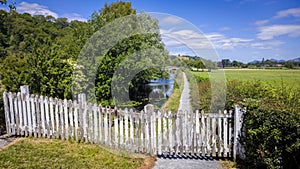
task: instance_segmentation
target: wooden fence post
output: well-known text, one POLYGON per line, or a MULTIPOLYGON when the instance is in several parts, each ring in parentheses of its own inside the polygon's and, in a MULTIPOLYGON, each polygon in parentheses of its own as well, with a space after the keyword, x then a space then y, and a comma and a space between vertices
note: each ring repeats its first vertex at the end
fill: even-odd
POLYGON ((233 152, 233 157, 234 161, 236 161, 237 155, 241 156, 245 155, 240 153, 244 153, 240 151, 242 149, 241 145, 238 140, 241 135, 243 118, 243 113, 245 113, 245 112, 240 110, 242 109, 237 105, 235 106, 234 121, 234 135, 233 152))
POLYGON ((84 130, 86 123, 85 125, 85 121, 84 118, 85 120, 84 114, 85 110, 83 109, 86 109, 86 95, 83 93, 79 94, 78 95, 78 107, 79 105, 78 112, 79 128, 79 130, 78 128, 80 134, 79 135, 79 140, 82 140, 84 137, 86 140, 85 133, 85 128, 84 130))
POLYGON ((154 147, 153 142, 154 133, 152 128, 152 122, 153 124, 152 118, 151 118, 154 111, 154 105, 150 104, 146 104, 148 105, 144 106, 144 110, 146 118, 146 126, 145 124, 146 130, 145 128, 146 132, 146 150, 148 154, 149 152, 152 156, 154 154, 153 147, 154 147))
POLYGON ((24 86, 20 86, 21 95, 22 94, 28 94, 29 96, 29 86, 25 85, 24 86))
POLYGON ((7 94, 5 91, 3 94, 4 110, 5 115, 6 127, 6 131, 9 136, 11 135, 10 126, 9 110, 9 106, 8 101, 7 94))

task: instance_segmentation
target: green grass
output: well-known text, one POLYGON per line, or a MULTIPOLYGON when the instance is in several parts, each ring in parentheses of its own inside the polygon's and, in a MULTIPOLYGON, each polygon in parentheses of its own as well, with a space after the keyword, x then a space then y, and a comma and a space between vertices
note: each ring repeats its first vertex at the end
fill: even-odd
POLYGON ((55 140, 31 138, 22 138, 24 139, 19 139, 16 143, 0 151, 0 168, 99 168, 103 169, 118 168, 123 168, 127 169, 134 168, 138 168, 144 162, 144 158, 129 158, 114 154, 107 151, 97 145, 82 143, 72 143, 68 141, 55 140))
MULTIPOLYGON (((300 70, 285 70, 265 69, 224 69, 225 75, 227 80, 244 80, 242 81, 249 80, 258 80, 271 84, 280 85, 283 83, 287 85, 299 85, 300 83, 300 70)), ((206 77, 208 78, 209 76, 208 72, 192 72, 197 76, 206 77)))
POLYGON ((183 82, 183 77, 180 71, 178 71, 176 77, 173 91, 171 95, 166 102, 162 107, 163 110, 171 110, 173 112, 178 110, 179 105, 180 101, 181 93, 183 89, 184 81, 183 82))

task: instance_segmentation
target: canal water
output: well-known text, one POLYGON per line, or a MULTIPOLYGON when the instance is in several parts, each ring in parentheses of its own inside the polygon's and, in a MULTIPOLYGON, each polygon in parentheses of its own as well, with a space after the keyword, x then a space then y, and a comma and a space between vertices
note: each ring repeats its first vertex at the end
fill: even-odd
POLYGON ((154 105, 160 108, 161 107, 162 107, 164 103, 165 103, 172 93, 174 89, 174 84, 175 74, 169 74, 169 79, 166 79, 162 78, 150 80, 150 83, 147 84, 147 87, 149 87, 151 92, 149 94, 149 103, 154 105))

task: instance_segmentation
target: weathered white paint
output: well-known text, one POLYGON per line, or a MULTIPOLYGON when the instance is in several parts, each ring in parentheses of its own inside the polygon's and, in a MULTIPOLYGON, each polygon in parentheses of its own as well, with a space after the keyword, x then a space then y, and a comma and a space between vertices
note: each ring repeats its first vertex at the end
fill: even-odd
POLYGON ((77 101, 71 101, 49 98, 41 96, 25 95, 4 92, 3 95, 6 121, 8 134, 13 135, 20 135, 27 136, 26 130, 35 137, 52 137, 64 139, 85 140, 86 142, 99 143, 140 152, 160 155, 163 154, 184 155, 188 153, 202 155, 212 155, 236 157, 241 150, 238 143, 238 138, 241 133, 242 113, 245 112, 236 107, 234 114, 234 126, 228 120, 233 118, 232 111, 226 111, 213 114, 206 114, 202 111, 196 111, 195 113, 189 112, 180 112, 176 113, 161 111, 156 112, 152 109, 146 109, 140 113, 132 110, 127 110, 104 108, 95 104, 89 104, 81 100, 77 101), (230 145, 233 138, 234 144, 230 145), (232 155, 232 149, 234 150, 232 155))

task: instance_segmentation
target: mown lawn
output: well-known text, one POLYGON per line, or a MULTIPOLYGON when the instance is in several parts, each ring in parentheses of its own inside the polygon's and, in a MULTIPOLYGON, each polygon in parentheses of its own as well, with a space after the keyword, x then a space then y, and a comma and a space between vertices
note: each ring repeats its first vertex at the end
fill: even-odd
MULTIPOLYGON (((293 70, 263 69, 224 69, 225 75, 227 80, 244 80, 242 81, 249 80, 258 80, 271 84, 282 85, 282 83, 285 85, 291 85, 291 86, 300 84, 300 70, 298 69, 293 70)), ((206 78, 210 77, 209 76, 208 72, 193 72, 194 75, 199 76, 206 78)))
POLYGON ((113 168, 132 169, 137 168, 142 165, 145 159, 141 158, 130 158, 123 156, 117 155, 109 152, 97 145, 92 144, 80 143, 72 143, 68 141, 55 140, 35 138, 20 138, 16 143, 1 150, 0 151, 0 168, 94 168, 109 169, 113 168))

